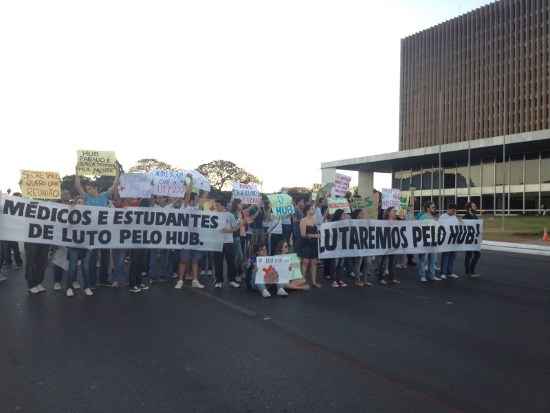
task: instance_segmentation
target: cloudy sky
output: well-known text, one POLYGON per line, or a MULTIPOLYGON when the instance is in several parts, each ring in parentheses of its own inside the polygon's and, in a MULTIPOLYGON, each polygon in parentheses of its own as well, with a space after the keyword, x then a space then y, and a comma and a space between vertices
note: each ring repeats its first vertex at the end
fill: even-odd
MULTIPOLYGON (((399 39, 490 2, 486 0, 409 0, 373 1, 278 0, 124 1, 123 0, 0 1, 0 136, 1 142, 0 189, 16 188, 20 169, 51 170, 66 174, 73 172, 77 149, 114 150, 124 167, 130 167, 140 158, 153 157, 187 169, 215 159, 229 159, 263 179, 265 191, 276 191, 282 186, 309 186, 320 181, 320 162, 398 150, 399 39)), ((383 178, 377 177, 376 185, 384 185, 383 178)))

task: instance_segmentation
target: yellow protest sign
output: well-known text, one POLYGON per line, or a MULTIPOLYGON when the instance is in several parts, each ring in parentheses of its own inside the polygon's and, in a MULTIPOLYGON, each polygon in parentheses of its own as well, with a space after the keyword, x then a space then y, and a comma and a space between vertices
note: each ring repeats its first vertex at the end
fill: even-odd
POLYGON ((77 173, 81 176, 116 176, 117 167, 116 164, 116 156, 114 152, 110 151, 77 150, 78 157, 77 166, 77 173))
POLYGON ((61 182, 59 174, 55 172, 34 171, 28 170, 22 170, 21 173, 20 187, 23 196, 28 198, 39 199, 60 199, 61 191, 61 182))

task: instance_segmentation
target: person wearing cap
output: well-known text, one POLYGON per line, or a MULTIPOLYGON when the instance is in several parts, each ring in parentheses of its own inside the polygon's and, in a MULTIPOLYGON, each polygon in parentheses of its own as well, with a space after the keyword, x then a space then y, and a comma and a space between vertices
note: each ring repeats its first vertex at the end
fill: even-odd
MULTIPOLYGON (((425 283, 430 280, 435 281, 440 281, 441 279, 436 274, 436 253, 423 253, 418 255, 418 260, 417 269, 418 277, 420 282, 425 283)), ((437 209, 437 206, 433 203, 426 203, 423 208, 423 212, 420 213, 417 218, 419 220, 435 220, 434 216, 437 209)))
MULTIPOLYGON (((460 277, 454 273, 454 263, 456 256, 456 251, 450 251, 448 252, 443 252, 441 255, 441 273, 440 278, 443 279, 451 278, 452 279, 456 279, 460 277)), ((439 219, 439 223, 444 224, 453 225, 461 223, 456 215, 457 206, 453 203, 450 203, 447 208, 447 212, 441 215, 439 219)))

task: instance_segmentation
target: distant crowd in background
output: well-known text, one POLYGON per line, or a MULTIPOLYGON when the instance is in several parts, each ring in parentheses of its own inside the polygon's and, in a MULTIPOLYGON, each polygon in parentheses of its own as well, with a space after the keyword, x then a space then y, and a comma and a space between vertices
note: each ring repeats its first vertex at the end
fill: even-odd
MULTIPOLYGON (((324 197, 313 200, 301 197, 294 200, 295 213, 282 219, 274 216, 268 199, 264 197, 259 205, 245 205, 237 198, 228 202, 222 197, 213 198, 207 191, 194 191, 190 184, 183 198, 172 198, 156 196, 147 199, 121 198, 118 192, 118 174, 111 188, 101 193, 94 181, 86 181, 83 185, 77 174, 74 191, 63 191, 59 202, 69 205, 85 205, 118 208, 138 207, 181 208, 214 211, 222 216, 224 241, 223 250, 219 252, 208 252, 189 249, 173 250, 130 249, 94 250, 75 248, 63 248, 25 242, 23 258, 17 242, 1 241, 0 281, 7 281, 10 269, 24 268, 30 295, 45 292, 44 281, 48 267, 53 267, 53 291, 65 291, 66 296, 73 297, 79 289, 87 296, 93 296, 97 287, 126 288, 132 293, 142 293, 157 285, 172 283, 175 289, 182 289, 186 284, 201 289, 208 285, 216 289, 221 288, 226 284, 233 288, 245 287, 267 298, 273 295, 287 296, 289 290, 302 291, 324 286, 322 280, 333 288, 367 287, 375 283, 384 286, 399 284, 397 271, 415 265, 419 283, 426 283, 459 278, 455 271, 456 252, 432 253, 414 255, 388 255, 320 260, 318 250, 319 229, 322 223, 353 219, 412 220, 438 220, 449 224, 478 219, 477 206, 469 201, 465 216, 457 217, 456 205, 450 204, 446 212, 439 215, 437 206, 432 202, 425 204, 421 212, 415 214, 411 209, 398 215, 395 208, 380 209, 377 216, 368 216, 367 209, 356 209, 349 214, 339 209, 330 214, 324 197), (271 286, 255 283, 256 257, 283 254, 296 253, 300 260, 303 279, 293 279, 290 283, 271 286), (67 269, 56 265, 53 256, 63 254, 68 263, 67 269), (281 233, 274 233, 272 229, 279 225, 283 228, 281 233)), ((464 276, 472 278, 480 277, 476 269, 480 256, 479 251, 464 252, 464 276)))

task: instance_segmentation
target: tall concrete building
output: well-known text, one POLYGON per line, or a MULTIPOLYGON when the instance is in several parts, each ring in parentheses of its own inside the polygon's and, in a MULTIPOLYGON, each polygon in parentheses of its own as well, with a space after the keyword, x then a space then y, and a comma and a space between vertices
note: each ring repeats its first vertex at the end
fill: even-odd
POLYGON ((330 181, 336 169, 359 171, 360 192, 369 193, 372 189, 373 172, 392 172, 393 187, 413 194, 417 210, 425 201, 434 201, 443 207, 454 201, 462 208, 468 199, 475 201, 487 213, 537 213, 550 207, 550 0, 501 0, 403 39, 401 43, 401 81, 399 129, 399 152, 323 163, 322 168, 324 182, 330 181))

